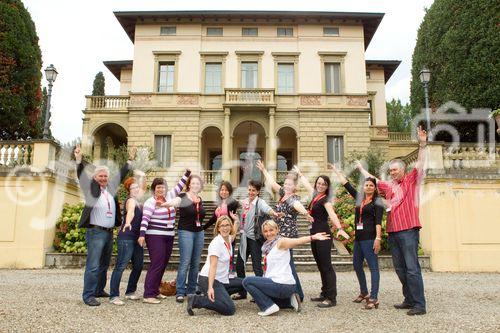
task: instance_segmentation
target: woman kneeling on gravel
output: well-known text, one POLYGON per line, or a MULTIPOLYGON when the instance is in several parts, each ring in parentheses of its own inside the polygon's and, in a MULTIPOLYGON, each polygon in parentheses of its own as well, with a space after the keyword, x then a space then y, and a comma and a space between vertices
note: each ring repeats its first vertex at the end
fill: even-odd
POLYGON ((295 292, 296 288, 295 282, 290 265, 290 249, 299 245, 308 243, 317 240, 326 240, 331 237, 324 232, 298 238, 287 238, 279 236, 279 232, 278 225, 272 220, 266 220, 262 226, 262 231, 266 241, 262 247, 264 270, 264 277, 255 276, 251 277, 246 277, 243 281, 243 287, 251 294, 261 311, 257 314, 261 316, 267 316, 277 312, 282 308, 288 308, 292 307, 296 312, 300 311, 300 300, 299 295, 295 292))
POLYGON ((219 217, 215 224, 214 231, 215 237, 211 242, 208 248, 207 260, 199 274, 198 279, 198 286, 203 295, 187 294, 187 311, 189 315, 194 315, 193 308, 203 308, 215 311, 223 315, 233 315, 235 312, 235 305, 230 295, 244 291, 241 278, 229 278, 230 265, 233 253, 232 243, 235 237, 238 223, 238 216, 230 211, 231 218, 226 215, 219 217), (232 222, 231 217, 235 223, 232 222))

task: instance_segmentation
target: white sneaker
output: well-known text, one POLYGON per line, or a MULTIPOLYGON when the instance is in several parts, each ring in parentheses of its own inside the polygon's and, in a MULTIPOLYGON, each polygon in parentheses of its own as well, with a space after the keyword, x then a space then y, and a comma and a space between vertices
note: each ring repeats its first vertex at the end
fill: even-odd
POLYGON ((110 299, 110 303, 116 305, 120 306, 124 305, 124 302, 118 297, 114 297, 110 299))
POLYGON ((279 311, 281 309, 275 304, 274 304, 268 308, 264 311, 260 312, 258 312, 258 315, 263 316, 268 316, 273 314, 279 311))
POLYGON ((162 295, 161 293, 157 295, 156 298, 159 299, 165 299, 168 297, 164 295, 162 295))
POLYGON ((131 294, 125 295, 125 298, 128 300, 138 300, 141 298, 134 293, 131 294))
POLYGON ((144 298, 143 301, 143 303, 152 304, 160 304, 161 302, 161 301, 155 298, 144 298))
POLYGON ((297 293, 293 293, 290 298, 290 301, 291 305, 296 312, 300 312, 301 310, 301 304, 299 295, 297 293))

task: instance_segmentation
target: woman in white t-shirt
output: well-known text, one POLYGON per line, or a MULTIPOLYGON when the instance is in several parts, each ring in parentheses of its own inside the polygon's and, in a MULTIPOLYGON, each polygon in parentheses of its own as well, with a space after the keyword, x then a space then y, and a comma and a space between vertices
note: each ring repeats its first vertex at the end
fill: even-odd
POLYGON ((215 311, 223 315, 233 315, 235 312, 235 305, 230 295, 244 291, 241 278, 229 278, 230 267, 231 259, 233 255, 233 249, 231 244, 235 237, 238 223, 238 216, 230 212, 231 218, 225 215, 218 218, 215 225, 214 230, 215 237, 211 242, 208 248, 207 260, 201 270, 198 277, 198 285, 202 295, 188 294, 187 311, 189 315, 194 315, 193 308, 203 308, 215 311))
POLYGON ((272 220, 266 220, 262 226, 262 231, 266 241, 262 247, 264 267, 264 277, 255 276, 251 277, 246 277, 243 281, 243 286, 252 296, 261 311, 257 314, 261 316, 267 316, 279 311, 280 308, 293 307, 297 312, 300 311, 300 300, 299 296, 295 291, 295 282, 290 265, 290 249, 299 245, 308 243, 317 240, 327 240, 331 236, 323 232, 298 238, 288 238, 280 236, 278 225, 272 220))

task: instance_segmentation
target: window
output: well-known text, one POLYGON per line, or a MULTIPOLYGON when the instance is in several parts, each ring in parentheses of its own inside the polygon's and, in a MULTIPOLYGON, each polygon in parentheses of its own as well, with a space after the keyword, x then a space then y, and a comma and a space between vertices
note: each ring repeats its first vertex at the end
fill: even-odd
POLYGON ((222 63, 205 63, 205 93, 222 93, 222 63))
POLYGON ((174 78, 175 66, 175 62, 161 62, 159 64, 158 87, 158 92, 173 92, 174 90, 174 78))
POLYGON ((373 121, 372 117, 373 109, 372 100, 368 100, 368 106, 370 110, 368 121, 369 126, 373 125, 373 121))
POLYGON ((277 165, 276 167, 278 171, 287 171, 292 170, 293 166, 293 152, 291 151, 283 151, 279 150, 281 151, 277 151, 277 165))
POLYGON ((334 164, 338 167, 342 167, 342 165, 344 157, 344 149, 343 136, 327 136, 327 157, 328 163, 334 164))
POLYGON ((280 37, 293 37, 293 28, 277 28, 277 36, 280 37))
POLYGON ((174 26, 162 26, 160 30, 160 35, 176 35, 176 27, 174 26))
POLYGON ((256 62, 242 62, 241 65, 241 87, 244 88, 257 88, 258 74, 258 63, 256 62))
POLYGON ((278 63, 278 82, 277 89, 278 93, 294 93, 294 63, 278 63))
POLYGON ((242 28, 242 35, 245 36, 258 36, 258 28, 242 28))
POLYGON ((339 94, 340 92, 340 64, 338 63, 325 63, 325 85, 326 83, 325 89, 326 93, 332 93, 339 94))
POLYGON ((207 30, 207 36, 222 36, 223 34, 223 28, 212 27, 208 27, 207 30))
POLYGON ((171 161, 171 135, 155 135, 154 140, 154 148, 156 159, 158 163, 158 166, 163 168, 170 167, 171 161))
POLYGON ((324 26, 323 31, 324 36, 339 36, 339 27, 325 27, 324 26))
POLYGON ((366 71, 366 79, 370 79, 371 77, 370 71, 366 71))

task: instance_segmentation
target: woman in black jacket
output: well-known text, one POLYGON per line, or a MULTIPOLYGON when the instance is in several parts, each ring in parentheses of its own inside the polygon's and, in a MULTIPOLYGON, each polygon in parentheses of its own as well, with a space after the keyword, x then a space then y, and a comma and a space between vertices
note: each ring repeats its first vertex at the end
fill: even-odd
MULTIPOLYGON (((233 188, 230 182, 222 180, 219 186, 217 192, 218 196, 217 205, 212 216, 203 227, 203 231, 214 225, 218 218, 222 216, 229 216, 233 223, 234 224, 231 214, 237 214, 237 211, 240 206, 240 203, 232 197, 233 192, 233 188)), ((230 264, 230 272, 234 272, 234 251, 230 264)), ((232 243, 232 247, 235 248, 236 238, 234 236, 232 243)))
POLYGON ((376 179, 369 177, 365 179, 362 192, 359 193, 350 183, 342 173, 333 165, 329 165, 333 170, 336 175, 338 180, 346 189, 351 196, 356 200, 355 213, 355 238, 353 254, 353 264, 358 280, 360 287, 360 295, 352 302, 359 303, 366 299, 365 309, 369 309, 378 308, 379 304, 378 297, 379 284, 380 278, 378 260, 378 254, 380 250, 381 236, 381 224, 384 210, 384 206, 381 199, 378 195, 376 183, 376 179), (366 260, 371 273, 371 291, 369 295, 365 275, 363 268, 364 258, 366 260))

